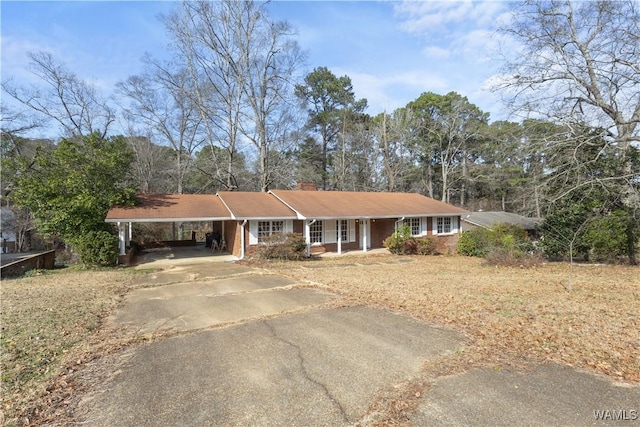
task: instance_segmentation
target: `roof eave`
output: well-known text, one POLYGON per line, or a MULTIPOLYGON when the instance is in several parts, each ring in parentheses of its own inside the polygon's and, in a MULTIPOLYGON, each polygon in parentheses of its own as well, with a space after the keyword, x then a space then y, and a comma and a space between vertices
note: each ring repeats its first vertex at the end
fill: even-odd
POLYGON ((129 222, 141 223, 164 222, 193 222, 216 221, 222 221, 231 220, 234 218, 228 217, 198 217, 194 218, 188 217, 190 218, 108 218, 104 221, 108 223, 129 222))

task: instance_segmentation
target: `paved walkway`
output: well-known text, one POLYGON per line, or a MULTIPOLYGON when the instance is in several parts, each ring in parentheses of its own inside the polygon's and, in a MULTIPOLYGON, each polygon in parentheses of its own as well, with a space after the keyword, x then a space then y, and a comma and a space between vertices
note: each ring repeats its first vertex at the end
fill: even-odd
MULTIPOLYGON (((79 424, 97 426, 175 426, 196 425, 265 426, 298 425, 306 426, 367 424, 372 418, 368 413, 370 405, 380 395, 417 376, 426 360, 451 354, 463 347, 463 338, 455 331, 434 327, 401 314, 369 307, 339 307, 337 295, 306 287, 282 277, 232 263, 198 262, 166 262, 166 269, 140 277, 141 288, 131 291, 122 307, 110 320, 110 326, 147 341, 96 362, 86 379, 91 388, 74 413, 79 424)), ((633 425, 640 409, 640 388, 617 386, 603 379, 556 366, 544 366, 526 374, 479 370, 434 380, 433 388, 420 398, 420 406, 409 421, 412 425, 602 425, 594 416, 594 410, 626 410, 627 425, 633 425)))

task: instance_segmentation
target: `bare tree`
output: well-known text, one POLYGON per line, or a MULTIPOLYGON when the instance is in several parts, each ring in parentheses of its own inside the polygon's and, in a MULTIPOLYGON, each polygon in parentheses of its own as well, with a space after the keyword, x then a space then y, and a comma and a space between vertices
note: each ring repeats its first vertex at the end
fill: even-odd
POLYGON ((118 93, 130 100, 130 104, 122 107, 126 120, 145 124, 156 140, 169 146, 174 150, 175 158, 175 169, 174 178, 177 192, 182 194, 186 175, 192 165, 195 152, 202 143, 201 130, 202 120, 195 106, 191 101, 189 95, 192 89, 189 77, 185 70, 172 71, 169 64, 164 65, 148 59, 147 63, 149 70, 143 75, 129 77, 126 81, 117 83, 118 93))
POLYGON ((232 169, 239 139, 247 140, 255 147, 260 187, 264 192, 268 189, 271 171, 270 159, 278 157, 268 155, 272 145, 283 138, 281 121, 290 115, 285 113, 290 102, 292 86, 291 80, 302 59, 297 43, 291 38, 292 28, 285 22, 274 22, 269 19, 265 4, 251 1, 224 0, 219 2, 199 1, 183 2, 180 10, 164 19, 172 39, 178 60, 185 64, 193 83, 191 96, 203 119, 209 143, 223 148, 228 152, 224 184, 230 189, 235 188, 232 169))
POLYGON ((238 188, 237 173, 234 169, 237 146, 240 135, 239 127, 242 116, 243 102, 244 97, 239 60, 238 44, 236 40, 237 24, 244 17, 237 14, 242 10, 233 2, 190 1, 182 3, 180 9, 163 19, 173 41, 172 45, 180 61, 184 63, 193 82, 193 90, 190 95, 202 118, 213 161, 205 173, 229 191, 238 188), (224 149, 223 157, 219 158, 217 147, 224 149))
POLYGON ((89 82, 80 78, 74 73, 55 60, 51 54, 41 51, 27 53, 31 60, 30 69, 32 73, 41 79, 43 86, 33 85, 27 87, 15 86, 9 81, 2 82, 2 87, 7 94, 42 117, 55 121, 61 126, 65 136, 70 137, 79 137, 96 132, 102 137, 106 137, 109 127, 115 120, 115 113, 111 106, 100 95, 94 86, 89 82))
POLYGON ((270 180, 269 152, 273 141, 285 136, 278 132, 282 126, 280 121, 290 117, 282 112, 291 106, 293 95, 293 77, 303 60, 303 56, 296 42, 291 37, 294 31, 286 21, 270 22, 265 7, 253 2, 242 2, 244 16, 251 17, 245 22, 241 22, 240 57, 240 68, 242 72, 243 90, 246 96, 248 120, 243 122, 242 133, 251 141, 258 151, 258 172, 261 191, 267 191, 270 180))
POLYGON ((517 57, 507 56, 505 68, 506 80, 496 88, 504 90, 505 98, 516 111, 548 115, 553 119, 586 122, 609 129, 610 137, 614 139, 623 153, 633 141, 639 141, 638 126, 640 122, 640 61, 640 10, 637 2, 632 0, 579 2, 566 1, 525 1, 516 11, 514 20, 502 30, 517 41, 522 50, 517 50, 517 57))
POLYGON ((385 180, 385 190, 390 192, 403 190, 405 184, 404 179, 409 171, 410 167, 409 154, 408 149, 415 138, 416 123, 412 112, 408 109, 404 108, 396 109, 391 116, 385 112, 375 118, 373 127, 378 146, 379 154, 381 158, 381 174, 385 180))

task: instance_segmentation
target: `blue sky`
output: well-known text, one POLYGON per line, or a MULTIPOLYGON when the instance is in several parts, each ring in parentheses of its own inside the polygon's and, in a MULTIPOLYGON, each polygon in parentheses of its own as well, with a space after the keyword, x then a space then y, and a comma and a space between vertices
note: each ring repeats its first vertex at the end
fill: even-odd
MULTIPOLYGON (((497 71, 498 64, 494 59, 497 40, 491 25, 506 16, 508 4, 503 2, 444 1, 373 2, 369 1, 275 1, 268 6, 272 17, 289 21, 298 31, 298 40, 302 48, 308 52, 307 72, 318 66, 325 66, 338 76, 347 75, 351 78, 357 98, 368 98, 370 115, 393 110, 417 98, 422 92, 430 91, 442 94, 455 90, 490 114, 493 120, 504 118, 497 97, 486 90, 486 83, 497 71)), ((166 53, 167 37, 157 15, 169 13, 178 4, 170 1, 68 2, 27 2, 1 1, 1 53, 2 81, 12 77, 16 83, 26 84, 37 81, 27 70, 27 51, 47 50, 83 78, 89 79, 108 96, 113 90, 115 83, 141 71, 140 57, 146 52, 158 57, 166 53)))

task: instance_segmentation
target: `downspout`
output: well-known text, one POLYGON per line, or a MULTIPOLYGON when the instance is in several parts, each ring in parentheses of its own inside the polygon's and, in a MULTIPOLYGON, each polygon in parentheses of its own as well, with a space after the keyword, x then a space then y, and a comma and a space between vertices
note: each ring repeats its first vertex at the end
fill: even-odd
POLYGON ((314 219, 310 222, 306 222, 305 226, 305 230, 306 250, 306 257, 309 258, 310 256, 310 248, 311 244, 310 239, 310 226, 316 222, 318 220, 314 219))
POLYGON ((245 226, 247 222, 246 218, 242 223, 241 226, 241 254, 240 259, 243 259, 245 256, 245 226))

